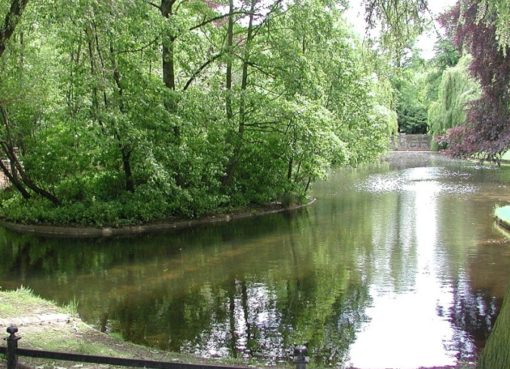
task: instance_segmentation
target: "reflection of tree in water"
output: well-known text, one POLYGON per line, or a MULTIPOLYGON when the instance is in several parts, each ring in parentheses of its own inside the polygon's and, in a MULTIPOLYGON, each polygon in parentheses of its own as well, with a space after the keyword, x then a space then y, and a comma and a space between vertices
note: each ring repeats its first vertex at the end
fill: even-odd
POLYGON ((298 329, 291 336, 290 342, 307 342, 310 349, 310 355, 315 364, 332 365, 344 362, 349 348, 355 339, 356 332, 362 322, 366 321, 365 309, 369 301, 368 290, 360 282, 351 281, 345 290, 339 291, 330 290, 330 295, 326 296, 327 287, 314 303, 313 308, 306 308, 299 311, 295 325, 298 329), (300 341, 295 339, 299 337, 300 341))
MULTIPOLYGON (((287 357, 294 344, 308 342, 315 359, 325 363, 335 363, 341 361, 355 334, 355 324, 360 322, 369 295, 353 265, 359 257, 359 244, 370 245, 370 224, 350 219, 340 227, 332 225, 329 232, 316 232, 317 224, 305 215, 282 215, 260 218, 256 220, 175 233, 169 237, 164 235, 136 239, 93 241, 68 241, 13 237, 6 233, 0 247, 0 284, 14 288, 23 283, 43 297, 65 303, 77 299, 81 316, 104 331, 119 332, 125 339, 168 350, 189 352, 203 356, 257 357, 272 360, 287 357)), ((365 211, 368 205, 358 206, 356 198, 341 204, 343 210, 353 215, 365 211)), ((331 221, 328 213, 324 219, 331 221)))
MULTIPOLYGON (((126 339, 164 349, 191 353, 204 356, 256 357, 274 361, 283 358, 288 358, 289 350, 296 344, 307 342, 314 362, 326 364, 334 364, 343 361, 349 346, 355 338, 356 327, 365 319, 364 310, 369 301, 367 287, 352 267, 355 253, 349 252, 343 253, 311 231, 305 238, 296 239, 292 234, 282 239, 278 249, 271 250, 272 257, 281 253, 290 257, 277 257, 279 264, 277 269, 268 269, 272 259, 264 259, 264 251, 259 248, 254 249, 254 256, 259 257, 259 268, 250 270, 238 258, 234 264, 227 263, 228 270, 207 268, 194 275, 188 274, 174 282, 138 292, 131 302, 123 297, 110 308, 109 317, 114 330, 119 330, 126 339), (308 242, 318 246, 311 248, 308 242)), ((350 245, 345 235, 357 235, 352 229, 343 234, 336 232, 341 244, 350 245)), ((302 231, 301 224, 290 226, 302 231)))
POLYGON ((447 312, 439 310, 439 314, 448 314, 449 320, 456 328, 452 344, 457 353, 457 359, 464 361, 472 361, 476 359, 475 354, 480 352, 489 336, 495 321, 499 313, 499 306, 501 306, 501 300, 491 296, 487 291, 477 290, 473 290, 467 282, 463 281, 458 281, 453 287, 453 302, 447 312))
MULTIPOLYGON (((65 303, 77 298, 81 316, 102 329, 120 333, 126 339, 164 349, 194 353, 203 356, 255 357, 273 360, 286 356, 293 345, 307 342, 315 363, 327 365, 342 363, 361 323, 366 320, 365 309, 370 303, 368 285, 380 283, 398 294, 414 284, 419 256, 414 232, 405 205, 413 199, 407 193, 387 194, 375 196, 352 190, 360 175, 369 171, 346 171, 322 186, 323 195, 329 197, 297 215, 279 215, 150 237, 97 242, 53 241, 9 236, 0 232, 0 285, 11 288, 24 283, 43 297, 65 303)), ((497 314, 498 300, 491 300, 481 286, 466 287, 461 281, 453 287, 453 304, 437 312, 450 318, 457 329, 454 345, 461 358, 469 358, 470 346, 481 347, 497 314)), ((454 205, 454 214, 438 221, 450 237, 448 249, 438 248, 437 269, 448 275, 448 280, 467 280, 458 273, 466 263, 466 239, 478 239, 474 229, 458 228, 457 235, 445 230, 467 222, 467 216, 479 210, 476 206, 464 209, 461 201, 445 203, 445 207, 454 205)))
POLYGON ((146 294, 137 294, 135 301, 121 300, 109 311, 114 330, 119 330, 124 337, 132 341, 158 347, 167 350, 186 352, 204 356, 256 357, 275 360, 288 357, 289 350, 296 343, 307 342, 315 362, 330 364, 342 362, 349 346, 354 339, 356 328, 365 318, 363 312, 368 300, 368 291, 359 284, 349 283, 345 289, 314 281, 282 281, 267 285, 258 282, 236 280, 213 289, 209 287, 187 292, 184 296, 165 295, 166 291, 150 291, 146 294), (319 285, 321 290, 310 288, 309 283, 319 285))

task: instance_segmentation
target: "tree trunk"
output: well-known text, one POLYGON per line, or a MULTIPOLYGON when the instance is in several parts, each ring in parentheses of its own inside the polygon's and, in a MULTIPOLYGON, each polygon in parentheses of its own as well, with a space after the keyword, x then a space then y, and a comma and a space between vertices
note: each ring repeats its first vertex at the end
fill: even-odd
MULTIPOLYGON (((14 176, 9 169, 4 165, 3 161, 0 160, 0 168, 4 174, 14 186, 26 201, 28 199, 31 197, 29 193, 23 185, 17 176, 14 176)), ((11 163, 11 170, 14 169, 14 168, 11 163)))
MULTIPOLYGON (((128 144, 124 143, 120 138, 120 134, 115 127, 117 137, 119 141, 119 145, 122 157, 123 167, 125 178, 126 190, 130 192, 135 192, 135 186, 132 171, 131 161, 131 157, 132 151, 128 144)), ((110 41, 110 54, 113 71, 113 78, 115 82, 117 88, 118 100, 119 109, 122 114, 126 114, 126 111, 124 101, 124 92, 121 79, 121 75, 116 60, 112 41, 110 41)))
POLYGON ((57 206, 61 204, 60 200, 53 194, 46 190, 40 187, 36 184, 32 180, 25 172, 17 158, 15 158, 16 167, 22 179, 24 184, 33 191, 39 195, 47 199, 57 206))
POLYGON ((130 192, 134 192, 135 190, 135 186, 133 177, 132 173, 131 162, 131 155, 132 151, 125 147, 122 147, 121 150, 123 164, 123 168, 125 176, 125 180, 126 190, 130 192))
POLYGON ((25 187, 27 187, 36 193, 49 200, 56 205, 60 205, 60 201, 56 196, 40 187, 29 177, 18 159, 14 149, 15 145, 14 140, 11 133, 9 117, 6 109, 0 105, 0 115, 1 115, 5 131, 5 139, 1 144, 2 149, 10 161, 11 165, 10 173, 3 163, 1 167, 2 170, 20 193, 26 199, 30 197, 25 187), (21 182, 17 175, 18 173, 21 178, 21 182))
POLYGON ((27 4, 29 0, 12 0, 10 8, 5 18, 3 27, 0 30, 0 57, 2 56, 6 48, 6 44, 14 32, 16 27, 27 4))
MULTIPOLYGON (((163 80, 166 87, 174 91, 176 87, 175 80, 174 50, 175 35, 166 35, 163 37, 162 48, 162 58, 163 80)), ((161 4, 160 8, 162 16, 170 21, 172 17, 173 13, 173 6, 176 0, 161 0, 161 4)))
POLYGON ((222 184, 226 187, 230 186, 234 177, 236 172, 243 143, 246 119, 246 98, 245 96, 248 85, 248 71, 251 48, 252 41, 254 36, 254 32, 253 26, 255 6, 257 0, 251 0, 249 20, 245 45, 245 49, 243 55, 243 59, 241 83, 241 90, 239 110, 239 123, 233 153, 227 164, 225 176, 222 180, 222 184))
MULTIPOLYGON (((163 81, 166 87, 172 91, 176 91, 175 63, 174 52, 174 48, 176 37, 174 34, 165 34, 162 38, 162 59, 163 81)), ((165 18, 169 21, 171 21, 173 14, 173 6, 176 0, 161 0, 161 5, 159 8, 162 15, 165 18)), ((176 97, 172 94, 169 99, 165 102, 165 106, 168 111, 172 113, 177 110, 177 104, 176 97)), ((179 126, 174 126, 173 129, 177 144, 178 143, 181 135, 180 128, 179 126)))
POLYGON ((226 110, 227 120, 231 121, 233 117, 232 106, 232 95, 231 97, 232 89, 232 62, 233 34, 233 29, 234 25, 233 12, 234 5, 233 0, 229 0, 229 12, 227 34, 227 54, 226 77, 226 110))
POLYGON ((163 79, 165 86, 175 92, 176 87, 175 82, 175 77, 174 54, 174 42, 173 37, 169 37, 168 43, 163 45, 162 50, 162 61, 163 75, 163 79))
POLYGON ((289 159, 288 163, 287 178, 288 181, 291 182, 292 176, 293 164, 294 163, 292 155, 289 159))

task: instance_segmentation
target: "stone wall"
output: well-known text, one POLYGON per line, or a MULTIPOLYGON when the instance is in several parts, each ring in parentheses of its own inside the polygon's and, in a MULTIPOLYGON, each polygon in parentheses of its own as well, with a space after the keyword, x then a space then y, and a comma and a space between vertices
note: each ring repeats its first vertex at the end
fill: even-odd
POLYGON ((407 134, 399 133, 398 135, 391 138, 391 149, 397 151, 430 151, 431 147, 431 136, 424 134, 407 134))

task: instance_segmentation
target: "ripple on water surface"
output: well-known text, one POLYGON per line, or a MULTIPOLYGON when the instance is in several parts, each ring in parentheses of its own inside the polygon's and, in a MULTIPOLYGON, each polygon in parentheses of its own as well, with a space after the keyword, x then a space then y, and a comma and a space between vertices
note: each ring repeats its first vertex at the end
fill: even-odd
POLYGON ((477 187, 474 184, 466 182, 470 179, 470 173, 461 172, 440 167, 419 167, 384 173, 379 173, 371 175, 365 180, 355 186, 358 191, 373 193, 400 192, 413 192, 428 191, 440 193, 455 194, 462 194, 473 193, 477 191, 477 187))
POLYGON ((64 305, 76 300, 80 314, 87 322, 122 335, 125 339, 163 349, 210 357, 256 358, 266 364, 289 358, 293 345, 308 342, 312 368, 324 366, 361 368, 365 369, 439 367, 472 360, 483 346, 498 314, 510 275, 510 247, 493 227, 491 216, 495 204, 503 198, 510 171, 494 170, 429 154, 398 154, 382 167, 338 170, 328 180, 315 185, 316 204, 296 213, 280 214, 141 238, 104 240, 100 242, 36 240, 4 234, 0 242, 0 285, 9 288, 25 285, 39 295, 64 305))

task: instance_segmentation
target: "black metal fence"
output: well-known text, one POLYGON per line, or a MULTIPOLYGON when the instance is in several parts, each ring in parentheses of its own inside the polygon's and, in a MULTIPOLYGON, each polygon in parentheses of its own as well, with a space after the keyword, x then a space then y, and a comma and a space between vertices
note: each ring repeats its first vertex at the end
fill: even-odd
MULTIPOLYGON (((6 347, 0 346, 0 354, 6 355, 7 369, 17 369, 18 365, 18 357, 27 357, 69 361, 84 363, 115 365, 129 367, 160 369, 252 369, 254 368, 242 367, 201 364, 190 364, 174 362, 166 362, 149 360, 121 358, 80 354, 27 349, 18 348, 18 342, 21 337, 17 336, 18 328, 12 325, 7 328, 8 337, 4 339, 7 343, 6 347)), ((299 346, 294 349, 294 362, 296 369, 305 369, 308 362, 307 351, 306 346, 299 346)))

